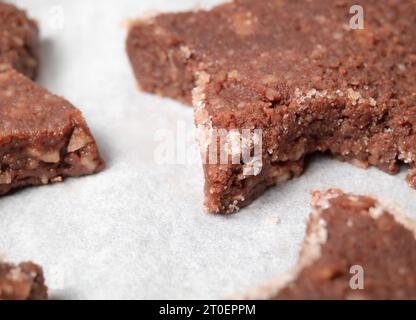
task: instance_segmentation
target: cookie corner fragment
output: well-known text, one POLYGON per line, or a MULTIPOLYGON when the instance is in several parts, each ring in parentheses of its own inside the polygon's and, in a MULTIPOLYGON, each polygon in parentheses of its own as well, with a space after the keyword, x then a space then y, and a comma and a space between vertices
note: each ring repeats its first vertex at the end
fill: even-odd
POLYGON ((41 267, 31 262, 22 263, 18 265, 0 262, 0 300, 48 300, 48 289, 45 283, 43 272, 41 267))

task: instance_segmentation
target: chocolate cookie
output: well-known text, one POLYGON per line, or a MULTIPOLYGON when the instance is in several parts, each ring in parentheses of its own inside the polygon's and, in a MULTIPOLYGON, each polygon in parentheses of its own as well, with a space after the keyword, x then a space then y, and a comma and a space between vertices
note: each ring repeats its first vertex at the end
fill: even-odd
POLYGON ((66 177, 80 176, 96 173, 103 169, 104 163, 100 156, 94 139, 90 132, 84 119, 79 111, 67 101, 60 97, 53 95, 10 67, 0 72, 0 195, 7 193, 11 190, 29 185, 38 185, 59 182, 66 177))
POLYGON ((314 299, 416 299, 416 221, 409 219, 395 204, 369 196, 346 194, 338 190, 330 190, 325 192, 314 192, 313 197, 313 211, 309 221, 306 234, 298 265, 292 271, 249 294, 247 298, 262 299, 281 299, 285 300, 314 299))
POLYGON ((127 51, 140 86, 143 90, 174 98, 189 103, 193 99, 205 171, 205 207, 208 212, 231 213, 248 204, 270 187, 302 174, 305 156, 315 152, 329 152, 335 156, 365 168, 372 164, 392 175, 398 172, 400 163, 406 163, 410 167, 407 179, 411 187, 416 187, 416 79, 416 1, 386 1, 369 0, 361 3, 364 14, 364 29, 355 29, 354 18, 350 11, 357 2, 346 0, 298 1, 280 0, 237 0, 210 10, 161 15, 136 21, 131 24, 127 42, 127 51), (257 131, 261 145, 260 152, 255 152, 255 143, 239 148, 229 148, 229 143, 221 143, 217 133, 222 130, 224 141, 234 141, 244 145, 241 136, 244 130, 257 131), (244 158, 240 155, 244 150, 256 156, 244 158), (207 159, 207 149, 214 150, 214 158, 207 159), (220 161, 221 151, 227 154, 226 161, 220 161))

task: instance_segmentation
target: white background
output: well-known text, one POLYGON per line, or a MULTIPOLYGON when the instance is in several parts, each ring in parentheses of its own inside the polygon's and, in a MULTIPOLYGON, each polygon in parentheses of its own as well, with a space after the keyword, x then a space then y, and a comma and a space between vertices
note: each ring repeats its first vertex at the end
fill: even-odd
MULTIPOLYGON (((374 169, 366 171, 321 155, 311 158, 302 177, 269 191, 251 206, 234 215, 227 217, 209 215, 202 212, 203 192, 203 178, 201 166, 198 161, 192 164, 161 164, 157 156, 161 143, 157 138, 171 132, 174 139, 178 128, 185 126, 192 135, 193 121, 192 110, 173 101, 138 92, 124 49, 126 30, 122 22, 151 12, 190 9, 200 5, 211 5, 219 1, 165 0, 70 0, 18 0, 11 1, 28 10, 31 16, 38 20, 42 31, 40 83, 55 93, 66 97, 83 112, 96 138, 108 166, 105 171, 95 176, 67 180, 61 184, 26 189, 0 199, 0 251, 8 261, 33 260, 43 265, 50 288, 51 299, 132 299, 161 298, 180 299, 221 298, 244 292, 282 273, 295 264, 309 211, 310 190, 337 187, 360 193, 374 193, 397 201, 410 213, 416 213, 416 194, 404 181, 405 172, 393 177, 374 169)), ((196 151, 194 140, 190 138, 191 151, 196 151)))

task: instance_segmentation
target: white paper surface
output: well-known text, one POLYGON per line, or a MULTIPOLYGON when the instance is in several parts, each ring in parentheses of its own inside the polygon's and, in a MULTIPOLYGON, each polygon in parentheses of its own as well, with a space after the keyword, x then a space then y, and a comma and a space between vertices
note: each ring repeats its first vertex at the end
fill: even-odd
POLYGON ((285 271, 295 264, 309 212, 310 190, 334 187, 359 193, 372 193, 398 201, 414 218, 416 211, 416 192, 408 187, 404 180, 405 172, 393 177, 375 169, 365 171, 323 156, 310 158, 304 176, 269 191, 252 205, 235 215, 224 217, 208 215, 202 212, 203 192, 203 176, 199 160, 185 164, 181 130, 186 131, 192 146, 189 152, 197 153, 192 137, 193 119, 192 110, 173 101, 138 92, 124 49, 126 31, 122 21, 155 11, 190 9, 198 5, 211 5, 220 1, 164 0, 17 0, 12 2, 28 9, 30 15, 39 20, 42 31, 40 83, 53 92, 64 96, 82 110, 109 167, 100 174, 79 179, 68 179, 64 183, 42 187, 32 187, 0 199, 0 251, 7 260, 15 262, 33 260, 44 267, 52 298, 59 299, 199 299, 224 298, 259 285, 285 271), (168 134, 178 142, 177 164, 162 164, 163 146, 159 140, 168 134))

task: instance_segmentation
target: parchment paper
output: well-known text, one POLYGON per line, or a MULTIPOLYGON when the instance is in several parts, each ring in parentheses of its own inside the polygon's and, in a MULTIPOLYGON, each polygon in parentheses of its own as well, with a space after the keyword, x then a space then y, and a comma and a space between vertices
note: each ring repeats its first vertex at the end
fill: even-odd
POLYGON ((7 260, 15 262, 33 260, 44 267, 52 298, 59 299, 203 299, 225 298, 257 286, 287 270, 295 264, 308 216, 311 190, 335 187, 359 193, 372 193, 398 201, 414 218, 416 211, 416 192, 408 187, 404 180, 405 172, 393 177, 375 169, 363 170, 324 156, 311 157, 303 176, 269 191, 252 205, 235 215, 224 217, 208 215, 202 212, 203 192, 203 176, 193 136, 193 115, 191 109, 173 101, 138 92, 124 49, 126 31, 123 21, 156 11, 188 10, 199 5, 210 6, 220 1, 164 0, 17 0, 13 2, 29 10, 30 15, 39 20, 42 34, 40 83, 53 92, 64 96, 81 109, 98 141, 102 153, 108 164, 107 170, 97 175, 78 179, 69 179, 61 184, 28 188, 0 199, 0 250, 7 260), (166 153, 166 137, 170 137, 175 148, 166 153))

